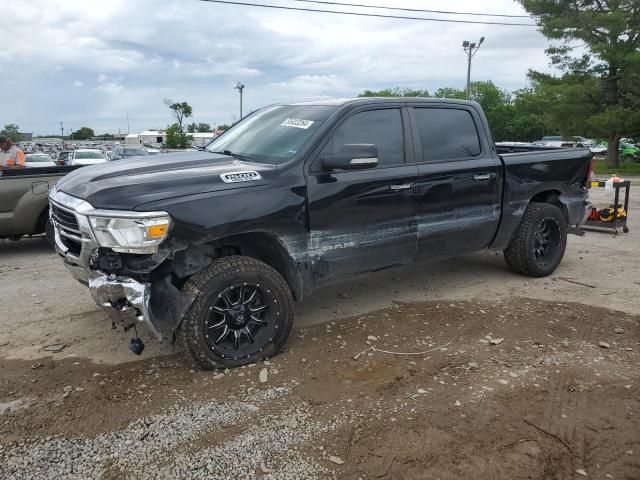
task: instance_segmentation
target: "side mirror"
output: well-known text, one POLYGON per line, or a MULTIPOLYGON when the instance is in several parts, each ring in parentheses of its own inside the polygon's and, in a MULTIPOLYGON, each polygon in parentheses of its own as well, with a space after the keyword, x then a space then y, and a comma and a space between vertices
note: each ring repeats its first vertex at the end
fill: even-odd
POLYGON ((353 170, 373 168, 378 165, 378 154, 377 147, 372 144, 345 144, 337 154, 327 155, 320 160, 323 167, 328 170, 353 170))

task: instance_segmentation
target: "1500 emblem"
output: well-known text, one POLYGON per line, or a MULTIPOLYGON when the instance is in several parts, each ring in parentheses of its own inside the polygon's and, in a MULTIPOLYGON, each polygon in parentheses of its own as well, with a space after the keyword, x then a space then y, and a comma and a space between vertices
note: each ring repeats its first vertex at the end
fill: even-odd
POLYGON ((252 181, 256 181, 262 179, 261 175, 255 171, 244 171, 240 172, 233 172, 221 174, 220 177, 224 183, 232 183, 252 181))

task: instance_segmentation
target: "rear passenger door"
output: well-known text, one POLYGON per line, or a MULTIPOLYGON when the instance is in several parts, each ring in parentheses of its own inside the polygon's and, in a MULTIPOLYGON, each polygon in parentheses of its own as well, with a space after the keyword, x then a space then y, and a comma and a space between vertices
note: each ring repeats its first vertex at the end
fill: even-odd
POLYGON ((399 106, 384 108, 372 108, 352 113, 329 134, 320 154, 313 163, 310 170, 307 185, 309 212, 309 243, 314 279, 318 285, 333 278, 410 262, 415 258, 417 231, 415 213, 414 183, 418 178, 418 170, 413 159, 413 148, 406 109, 399 106), (378 165, 374 168, 347 171, 322 169, 321 162, 323 156, 337 153, 346 144, 375 144, 378 151, 378 165))
POLYGON ((422 107, 415 105, 410 111, 419 175, 416 185, 418 234, 417 258, 431 258, 481 250, 489 246, 498 226, 501 205, 498 158, 488 141, 489 133, 484 131, 483 123, 477 111, 470 106, 442 104, 422 107))

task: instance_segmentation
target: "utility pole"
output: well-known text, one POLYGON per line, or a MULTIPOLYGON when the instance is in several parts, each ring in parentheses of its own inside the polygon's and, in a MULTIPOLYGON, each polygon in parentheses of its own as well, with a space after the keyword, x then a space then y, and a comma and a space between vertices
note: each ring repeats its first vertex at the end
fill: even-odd
POLYGON ((467 100, 469 100, 471 96, 471 67, 472 59, 475 55, 485 39, 485 37, 481 37, 478 44, 464 40, 462 44, 463 49, 468 58, 467 74, 467 78, 466 91, 467 100))
POLYGON ((243 116, 243 91, 245 87, 239 80, 234 88, 238 90, 240 95, 240 120, 242 120, 243 116))
POLYGON ((127 134, 131 133, 130 132, 130 128, 129 117, 128 112, 126 116, 127 120, 127 134))
POLYGON ((63 150, 64 148, 64 129, 63 122, 60 122, 61 134, 61 144, 63 150))

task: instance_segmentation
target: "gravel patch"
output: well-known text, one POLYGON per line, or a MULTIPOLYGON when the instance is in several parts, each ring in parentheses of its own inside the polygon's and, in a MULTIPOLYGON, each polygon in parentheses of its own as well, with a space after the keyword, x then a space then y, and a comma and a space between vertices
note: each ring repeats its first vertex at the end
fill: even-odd
POLYGON ((29 479, 38 478, 75 479, 100 478, 110 471, 121 476, 139 479, 156 478, 187 478, 191 479, 256 478, 261 465, 271 461, 270 455, 279 455, 287 460, 282 469, 274 468, 273 478, 315 478, 322 473, 325 478, 329 472, 316 462, 297 453, 297 446, 312 441, 317 435, 335 426, 310 420, 308 407, 304 405, 271 416, 260 410, 292 391, 292 384, 256 391, 245 398, 232 398, 222 403, 216 401, 188 404, 176 404, 159 414, 137 420, 124 429, 98 435, 92 438, 64 438, 50 437, 0 446, 0 479, 29 479), (224 427, 247 423, 247 428, 218 446, 194 452, 183 452, 198 438, 224 427))

